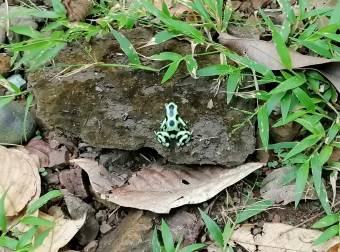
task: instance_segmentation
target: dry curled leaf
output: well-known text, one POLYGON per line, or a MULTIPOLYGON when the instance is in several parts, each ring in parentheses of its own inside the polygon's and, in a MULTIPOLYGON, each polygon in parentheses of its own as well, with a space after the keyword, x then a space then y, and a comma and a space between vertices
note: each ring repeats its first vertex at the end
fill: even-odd
POLYGON ((0 73, 1 75, 5 75, 11 70, 11 66, 10 63, 11 57, 4 53, 0 53, 0 73))
POLYGON ((181 166, 162 166, 155 164, 146 167, 139 171, 130 178, 124 186, 114 188, 107 171, 106 172, 94 161, 86 159, 76 159, 71 161, 79 166, 87 172, 94 192, 102 199, 117 204, 121 206, 147 210, 158 213, 167 213, 173 208, 188 204, 195 204, 203 202, 213 197, 227 187, 237 182, 264 165, 261 163, 249 163, 230 169, 225 169, 218 167, 198 167, 192 168, 181 166))
POLYGON ((52 216, 41 212, 39 212, 39 217, 49 220, 54 222, 54 228, 51 230, 41 246, 34 250, 36 252, 58 252, 60 248, 64 247, 76 234, 83 225, 86 219, 86 215, 76 220, 67 219, 63 216, 60 216, 60 211, 56 211, 52 216))
POLYGON ((264 223, 264 225, 261 234, 255 235, 252 234, 253 224, 244 224, 232 234, 231 241, 240 245, 250 252, 281 252, 285 251, 304 252, 324 252, 332 246, 340 242, 340 238, 336 237, 317 246, 313 245, 313 241, 320 236, 321 232, 320 231, 293 227, 289 225, 278 223, 264 223))
POLYGON ((41 183, 38 170, 39 168, 39 161, 37 156, 31 154, 23 148, 7 148, 0 146, 0 162, 1 166, 0 187, 0 196, 7 190, 5 201, 5 208, 6 216, 16 216, 20 211, 24 209, 27 204, 35 199, 39 198, 41 190, 41 183))
POLYGON ((68 17, 69 21, 73 22, 76 21, 83 21, 90 12, 92 5, 92 1, 90 0, 64 0, 63 2, 67 10, 68 17))
MULTIPOLYGON (((262 187, 260 191, 261 193, 261 197, 265 199, 272 200, 277 203, 281 203, 281 201, 285 205, 291 202, 294 202, 295 198, 295 182, 287 185, 283 185, 283 181, 285 176, 290 172, 291 168, 289 167, 283 167, 274 170, 266 176, 262 183, 262 187)), ((306 199, 317 199, 317 196, 312 186, 308 182, 304 197, 302 198, 306 199)))
MULTIPOLYGON (((266 41, 253 39, 240 38, 232 36, 226 33, 221 33, 219 37, 219 42, 224 45, 230 49, 259 63, 264 65, 272 70, 280 70, 285 68, 281 63, 281 61, 274 43, 266 41)), ((291 58, 292 64, 292 68, 297 68, 308 67, 312 66, 325 75, 327 79, 332 82, 336 89, 340 92, 340 62, 334 62, 334 60, 319 57, 315 57, 301 54, 295 51, 290 49, 289 52, 291 58)))

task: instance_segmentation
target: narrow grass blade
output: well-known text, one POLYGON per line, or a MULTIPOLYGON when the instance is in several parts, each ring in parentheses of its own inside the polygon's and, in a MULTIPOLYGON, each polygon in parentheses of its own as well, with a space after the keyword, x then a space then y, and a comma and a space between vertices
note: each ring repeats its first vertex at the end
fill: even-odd
POLYGON ((216 64, 217 65, 213 65, 207 66, 198 70, 197 73, 198 75, 202 77, 213 76, 217 76, 230 74, 234 72, 234 68, 231 66, 230 65, 216 64))
POLYGON ((292 69, 292 62, 290 56, 289 51, 286 45, 285 46, 285 41, 282 37, 281 35, 276 29, 274 25, 268 16, 260 9, 259 11, 265 22, 270 29, 272 33, 272 37, 273 41, 274 42, 278 53, 282 63, 287 69, 292 69))
POLYGON ((163 77, 161 82, 162 84, 169 80, 175 73, 176 72, 181 61, 180 59, 179 61, 175 61, 170 64, 168 68, 163 77))
POLYGON ((0 248, 8 248, 14 251, 16 251, 17 246, 18 244, 18 240, 12 238, 7 236, 0 236, 0 248))
POLYGON ((241 223, 246 220, 255 215, 265 210, 269 207, 273 205, 273 201, 269 200, 263 200, 256 202, 246 207, 243 211, 238 214, 237 213, 236 222, 237 224, 241 223))
POLYGON ((12 97, 0 97, 0 108, 7 105, 8 104, 14 100, 14 96, 12 97))
POLYGON ((137 53, 133 46, 127 38, 119 32, 113 29, 111 31, 113 35, 118 42, 123 52, 127 55, 129 62, 133 64, 139 65, 141 64, 137 53))
POLYGON ((300 117, 306 114, 308 112, 304 110, 300 110, 298 111, 297 111, 288 115, 285 120, 282 120, 282 118, 277 121, 272 127, 279 127, 284 125, 290 122, 295 120, 300 117))
POLYGON ((164 245, 166 252, 174 252, 175 250, 173 238, 170 230, 168 226, 164 220, 162 220, 161 227, 161 233, 164 245))
POLYGON ((329 24, 339 24, 340 22, 340 14, 339 16, 340 10, 340 2, 339 0, 336 6, 333 10, 329 21, 329 24))
POLYGON ((291 103, 291 93, 289 92, 290 93, 286 93, 283 98, 282 98, 280 103, 281 107, 282 120, 285 121, 288 115, 290 109, 291 103))
POLYGON ((34 29, 30 26, 21 26, 17 25, 19 26, 11 26, 10 29, 13 32, 33 38, 41 38, 42 36, 42 34, 38 31, 34 29))
POLYGON ((313 111, 315 110, 315 105, 313 101, 308 95, 306 92, 301 89, 301 88, 298 87, 292 90, 294 94, 298 99, 308 110, 313 111))
POLYGON ((315 145, 322 137, 323 136, 317 135, 310 135, 302 140, 286 155, 284 159, 285 161, 294 156, 300 153, 306 149, 311 147, 315 145))
POLYGON ((226 93, 227 99, 227 104, 229 104, 232 98, 233 97, 236 90, 241 79, 241 71, 238 69, 237 69, 234 71, 229 75, 226 88, 227 94, 226 93))
POLYGON ((60 17, 66 17, 66 11, 65 7, 61 1, 59 0, 52 0, 52 4, 54 12, 60 17))
POLYGON ((150 59, 154 60, 163 61, 169 60, 170 61, 178 61, 182 59, 183 58, 180 54, 172 52, 161 52, 161 53, 150 56, 150 59))
POLYGON ((5 199, 7 191, 6 193, 5 191, 0 200, 0 231, 4 232, 2 233, 6 232, 7 228, 7 222, 5 210, 5 199))
POLYGON ((189 245, 179 250, 181 252, 186 252, 199 251, 201 251, 199 250, 203 248, 207 246, 204 244, 192 244, 190 245, 189 245))
POLYGON ((299 76, 294 76, 282 82, 270 92, 270 94, 274 94, 288 91, 289 90, 296 88, 302 85, 306 82, 306 79, 299 76))
POLYGON ((29 206, 27 209, 26 213, 29 214, 31 214, 38 210, 38 209, 44 205, 49 201, 52 199, 62 196, 62 194, 60 190, 52 190, 39 198, 39 199, 35 201, 31 204, 29 206))
POLYGON ((161 249, 160 244, 158 239, 157 230, 155 227, 153 232, 152 239, 152 252, 161 252, 161 249))
POLYGON ((329 145, 325 145, 325 147, 324 145, 320 152, 320 159, 319 161, 321 165, 324 165, 329 159, 332 154, 333 150, 333 146, 329 145))
POLYGON ((262 144, 265 150, 267 150, 269 142, 269 116, 267 112, 267 109, 265 105, 263 105, 263 106, 259 108, 257 115, 258 126, 261 140, 262 142, 262 144))
POLYGON ((312 228, 314 228, 318 229, 327 227, 332 225, 338 222, 339 220, 339 213, 334 214, 328 215, 322 218, 312 225, 312 228))
POLYGON ((158 33, 145 45, 143 47, 155 45, 160 44, 169 40, 175 37, 179 36, 179 34, 173 33, 166 30, 164 30, 158 33))
POLYGON ((185 60, 187 68, 188 71, 193 78, 197 78, 197 73, 198 65, 196 59, 191 55, 187 55, 185 58, 185 60))
POLYGON ((30 229, 23 233, 24 234, 20 237, 19 242, 17 246, 17 249, 21 249, 30 244, 33 242, 33 237, 36 233, 38 229, 38 227, 34 226, 30 228, 30 229))
POLYGON ((309 161, 308 159, 306 162, 301 165, 297 171, 296 177, 295 192, 295 208, 297 207, 304 193, 308 178, 309 170, 310 166, 309 161))
POLYGON ((312 156, 311 161, 312 174, 313 180, 314 188, 318 195, 320 195, 322 178, 322 167, 320 163, 319 156, 319 154, 317 153, 312 156))
POLYGON ((207 214, 200 209, 199 209, 201 216, 208 230, 209 234, 211 237, 220 247, 224 247, 224 243, 223 236, 222 232, 220 228, 216 223, 216 222, 211 219, 207 214))
POLYGON ((325 230, 314 242, 315 245, 318 245, 325 242, 326 241, 336 236, 339 232, 339 223, 338 225, 334 225, 325 230))
POLYGON ((20 222, 23 224, 35 226, 39 226, 39 227, 43 226, 44 227, 48 227, 50 228, 54 226, 54 225, 53 221, 50 221, 39 217, 31 216, 25 216, 20 222))

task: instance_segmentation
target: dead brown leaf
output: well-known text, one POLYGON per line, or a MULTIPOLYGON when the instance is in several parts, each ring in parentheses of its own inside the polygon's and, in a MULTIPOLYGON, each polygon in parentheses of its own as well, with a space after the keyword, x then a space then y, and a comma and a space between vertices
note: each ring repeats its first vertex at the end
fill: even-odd
POLYGON ((29 202, 33 201, 39 197, 41 192, 41 183, 38 169, 40 168, 38 157, 29 153, 28 151, 21 147, 19 148, 7 148, 0 146, 0 163, 1 167, 0 186, 0 196, 7 190, 5 201, 5 208, 6 216, 16 216, 29 202))
POLYGON ((153 216, 149 213, 144 212, 139 210, 133 210, 120 222, 116 229, 108 233, 99 241, 98 252, 109 252, 113 251, 117 252, 134 251, 151 251, 150 244, 151 246, 151 241, 152 220, 153 216))
POLYGON ((79 219, 75 220, 67 219, 63 216, 61 216, 55 212, 55 215, 49 215, 39 211, 39 217, 52 221, 54 221, 55 226, 46 238, 41 246, 34 250, 36 252, 58 252, 60 248, 64 247, 76 234, 83 225, 86 219, 86 215, 79 219))
POLYGON ((90 12, 92 5, 92 1, 90 0, 63 0, 63 2, 66 8, 68 15, 69 22, 70 21, 72 22, 77 21, 83 21, 90 12))
POLYGON ((78 168, 74 169, 66 169, 61 171, 59 175, 59 180, 61 185, 65 188, 71 193, 78 197, 79 197, 83 199, 87 197, 88 195, 81 175, 82 169, 78 168))
POLYGON ((340 252, 340 243, 337 244, 328 249, 327 252, 340 252))
MULTIPOLYGON (((232 36, 226 33, 221 33, 219 37, 219 42, 234 51, 241 55, 246 56, 255 61, 266 66, 272 70, 280 70, 285 68, 281 63, 280 58, 275 47, 274 43, 266 41, 253 39, 240 38, 232 36)), ((295 51, 290 49, 289 51, 292 62, 292 68, 301 68, 306 67, 315 68, 322 73, 332 82, 336 89, 340 92, 340 62, 334 62, 334 60, 319 57, 315 57, 307 55, 303 55, 295 51)))
POLYGON ((0 73, 1 75, 5 75, 11 70, 10 61, 11 57, 4 53, 0 53, 0 73))
MULTIPOLYGON (((274 170, 266 176, 262 183, 262 188, 260 189, 261 197, 265 199, 272 200, 277 203, 283 202, 283 206, 287 204, 294 201, 295 193, 295 182, 287 185, 283 185, 283 180, 285 176, 289 173, 292 168, 288 167, 283 167, 274 170)), ((314 191, 311 185, 307 184, 307 188, 303 197, 305 199, 317 199, 317 196, 314 191)))
POLYGON ((56 149, 51 148, 49 144, 41 139, 37 139, 33 138, 35 139, 30 140, 28 144, 25 147, 29 152, 38 156, 40 161, 40 166, 43 167, 53 167, 61 164, 68 163, 69 158, 70 154, 65 146, 61 146, 60 148, 56 149))
POLYGON ((108 172, 94 161, 86 159, 75 159, 70 162, 78 165, 88 173, 91 185, 94 192, 102 199, 112 202, 121 206, 147 210, 158 213, 167 213, 173 208, 188 204, 195 204, 203 202, 213 197, 227 187, 237 182, 254 171, 262 167, 264 163, 249 163, 230 169, 225 169, 218 167, 198 167, 192 168, 181 166, 162 166, 157 164, 153 164, 144 168, 132 176, 124 186, 115 188, 109 176, 108 172))
POLYGON ((281 252, 285 251, 304 252, 323 252, 332 246, 340 242, 340 238, 338 237, 332 239, 317 246, 313 245, 313 242, 322 232, 316 230, 312 230, 300 228, 295 228, 289 225, 278 223, 264 223, 262 233, 254 236, 251 231, 254 226, 253 224, 244 224, 232 234, 231 241, 240 245, 250 252, 281 252))

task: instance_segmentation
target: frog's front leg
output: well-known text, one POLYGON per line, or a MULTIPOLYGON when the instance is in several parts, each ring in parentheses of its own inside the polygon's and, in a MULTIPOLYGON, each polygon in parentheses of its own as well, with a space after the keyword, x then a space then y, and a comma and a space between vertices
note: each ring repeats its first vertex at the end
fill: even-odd
POLYGON ((163 146, 168 147, 170 146, 170 136, 168 132, 162 131, 157 131, 159 132, 155 132, 156 137, 158 142, 162 144, 163 146))
POLYGON ((165 118, 161 124, 160 128, 162 131, 166 130, 166 125, 167 119, 165 118))
POLYGON ((180 117, 178 117, 178 128, 181 130, 186 130, 187 129, 187 125, 184 120, 180 117))
POLYGON ((177 146, 183 146, 189 142, 191 140, 192 132, 190 132, 186 130, 181 130, 183 131, 178 132, 176 136, 177 146))

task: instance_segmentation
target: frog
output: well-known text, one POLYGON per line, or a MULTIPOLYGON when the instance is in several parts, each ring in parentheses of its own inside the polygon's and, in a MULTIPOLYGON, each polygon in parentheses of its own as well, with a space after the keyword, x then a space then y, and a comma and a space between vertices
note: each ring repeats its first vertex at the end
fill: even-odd
POLYGON ((171 103, 165 104, 165 111, 166 115, 160 126, 160 131, 155 132, 156 138, 159 143, 166 147, 170 146, 171 142, 175 141, 177 146, 180 147, 185 145, 191 140, 192 136, 192 132, 188 131, 188 127, 186 123, 179 115, 178 110, 178 106, 173 102, 169 102, 171 103))

